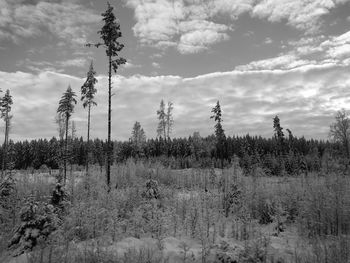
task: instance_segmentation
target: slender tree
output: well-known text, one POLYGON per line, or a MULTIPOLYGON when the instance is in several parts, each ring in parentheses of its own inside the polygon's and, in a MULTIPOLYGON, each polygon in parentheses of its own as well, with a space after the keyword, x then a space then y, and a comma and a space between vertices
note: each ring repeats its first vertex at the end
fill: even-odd
POLYGON ((113 12, 113 7, 108 3, 107 9, 102 15, 104 23, 103 27, 98 33, 103 41, 103 43, 91 44, 87 44, 87 46, 93 46, 97 47, 102 46, 106 49, 106 54, 108 58, 108 121, 107 158, 106 177, 108 192, 110 191, 110 169, 112 161, 112 157, 113 149, 111 138, 111 111, 112 83, 111 79, 112 75, 112 69, 116 74, 120 65, 125 64, 126 60, 119 56, 119 52, 125 47, 118 40, 122 35, 120 28, 120 25, 115 16, 113 12))
POLYGON ((221 161, 221 165, 223 169, 223 166, 224 152, 226 137, 221 123, 223 122, 222 117, 221 107, 219 102, 218 100, 216 105, 211 111, 213 114, 210 118, 215 120, 216 123, 214 127, 215 128, 215 132, 217 149, 217 153, 221 161))
POLYGON ((13 104, 12 95, 11 97, 10 92, 7 88, 5 95, 1 100, 1 107, 0 109, 1 113, 1 117, 5 122, 5 134, 4 145, 3 150, 4 148, 4 153, 2 167, 2 171, 6 170, 7 166, 7 151, 9 139, 8 141, 9 136, 10 122, 12 116, 9 115, 9 114, 11 110, 11 105, 13 104))
POLYGON ((58 113, 64 116, 65 120, 65 146, 64 153, 65 151, 64 162, 64 185, 66 182, 67 162, 68 142, 68 132, 69 120, 71 116, 74 111, 74 106, 77 102, 75 98, 76 94, 72 90, 70 84, 67 89, 63 94, 59 102, 59 107, 58 105, 57 113, 58 113))
POLYGON ((88 175, 89 164, 90 142, 90 122, 91 108, 92 106, 96 106, 97 104, 94 100, 95 93, 97 92, 95 85, 97 83, 97 79, 95 77, 96 72, 94 70, 93 66, 93 62, 91 62, 89 70, 87 74, 87 78, 85 82, 81 88, 81 101, 83 101, 83 106, 84 108, 88 107, 88 118, 87 139, 87 148, 86 169, 86 175, 88 175))
POLYGON ((167 139, 170 140, 170 135, 172 131, 172 129, 174 122, 172 113, 173 109, 174 109, 173 104, 172 102, 168 102, 166 118, 167 134, 167 139))
POLYGON ((159 122, 158 124, 157 131, 157 136, 159 137, 163 137, 163 138, 165 141, 167 137, 166 136, 167 117, 167 115, 165 112, 165 104, 163 98, 160 103, 160 107, 158 111, 157 109, 157 114, 159 122))

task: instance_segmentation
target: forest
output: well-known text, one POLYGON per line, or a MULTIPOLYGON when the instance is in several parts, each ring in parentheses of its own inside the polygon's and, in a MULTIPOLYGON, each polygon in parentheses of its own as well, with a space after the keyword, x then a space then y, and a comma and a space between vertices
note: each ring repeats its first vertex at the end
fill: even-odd
MULTIPOLYGON (((281 136, 282 143, 280 147, 278 137, 264 138, 260 136, 241 136, 225 137, 222 149, 218 147, 215 135, 201 137, 199 133, 195 133, 187 138, 179 138, 165 139, 161 137, 154 139, 145 139, 140 140, 138 135, 139 131, 136 128, 136 135, 132 137, 133 132, 129 141, 122 142, 118 141, 113 141, 113 163, 124 162, 131 158, 147 161, 159 162, 174 169, 195 168, 219 168, 229 167, 236 158, 241 166, 248 175, 254 169, 258 168, 267 175, 296 175, 307 172, 318 172, 322 169, 334 169, 346 165, 346 157, 341 143, 336 141, 328 141, 300 138, 294 137, 291 132, 288 136, 281 136), (223 167, 221 162, 223 158, 223 167)), ((59 169, 62 152, 63 141, 54 137, 49 140, 44 139, 14 142, 10 140, 8 146, 8 159, 12 168, 17 170, 38 169, 45 167, 45 169, 59 169)), ((87 142, 80 138, 69 136, 69 163, 73 165, 84 166, 88 157, 87 150, 87 142)), ((107 153, 107 141, 95 139, 90 142, 90 152, 89 163, 104 167, 105 157, 107 153)), ((0 158, 2 164, 3 152, 2 146, 0 158)))

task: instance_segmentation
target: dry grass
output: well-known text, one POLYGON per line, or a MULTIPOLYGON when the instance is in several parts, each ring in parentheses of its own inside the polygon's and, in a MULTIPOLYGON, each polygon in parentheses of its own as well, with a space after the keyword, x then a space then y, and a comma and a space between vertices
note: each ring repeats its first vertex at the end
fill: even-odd
MULTIPOLYGON (((167 250, 162 242, 167 238, 172 237, 178 240, 189 238, 200 248, 195 258, 197 262, 211 262, 219 252, 236 258, 243 262, 348 262, 350 247, 350 178, 337 175, 298 177, 259 177, 243 176, 239 167, 222 170, 206 169, 170 170, 158 164, 143 163, 130 160, 124 164, 118 164, 112 168, 112 191, 107 194, 103 174, 98 167, 92 169, 88 180, 83 174, 75 173, 69 176, 66 190, 70 196, 70 205, 60 228, 31 255, 33 262, 56 262, 63 257, 66 262, 164 262, 176 258, 181 262, 189 261, 177 250, 177 258, 167 250), (138 239, 149 238, 155 244, 152 248, 124 251, 122 255, 116 255, 104 248, 131 237, 138 239), (149 179, 157 180, 159 184, 160 198, 155 200, 147 200, 141 196, 145 188, 145 182, 149 179), (93 241, 96 245, 82 248, 75 245, 93 241), (224 240, 228 244, 224 250, 221 245, 224 240)), ((53 190, 54 182, 52 176, 40 174, 31 175, 22 173, 17 175, 16 192, 12 195, 14 207, 21 207, 26 197, 30 195, 41 201, 47 200, 53 190)), ((2 225, 0 249, 5 250, 6 240, 15 226, 20 222, 17 208, 10 220, 2 225)))

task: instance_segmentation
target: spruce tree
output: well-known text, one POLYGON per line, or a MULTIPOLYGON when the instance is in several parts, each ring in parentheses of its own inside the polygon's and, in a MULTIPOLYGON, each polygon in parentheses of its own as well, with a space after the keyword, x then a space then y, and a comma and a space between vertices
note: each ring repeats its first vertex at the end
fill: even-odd
POLYGON ((68 132, 69 120, 71 116, 74 111, 74 106, 77 102, 75 98, 76 94, 72 91, 70 84, 67 89, 63 94, 59 102, 59 106, 57 110, 57 113, 61 114, 65 119, 65 139, 64 160, 64 185, 66 182, 67 163, 68 143, 68 132))
POLYGON ((216 123, 214 127, 215 128, 216 144, 217 154, 221 161, 221 165, 223 169, 223 162, 224 158, 225 146, 226 137, 221 123, 223 122, 222 118, 222 114, 220 104, 218 100, 217 103, 215 107, 211 111, 213 114, 210 118, 215 120, 216 123))

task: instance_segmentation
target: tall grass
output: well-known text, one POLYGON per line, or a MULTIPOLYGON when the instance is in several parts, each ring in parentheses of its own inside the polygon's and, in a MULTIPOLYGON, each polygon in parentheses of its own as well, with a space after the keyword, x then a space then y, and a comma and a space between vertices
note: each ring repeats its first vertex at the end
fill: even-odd
MULTIPOLYGON (((291 229, 296 228, 299 241, 306 245, 302 248, 294 247, 293 256, 286 256, 285 262, 346 262, 349 258, 350 212, 350 178, 334 174, 319 176, 315 174, 305 177, 271 177, 243 176, 241 169, 237 166, 222 170, 216 169, 200 169, 172 170, 159 164, 130 160, 112 167, 112 190, 109 194, 106 190, 104 175, 98 167, 90 167, 91 176, 87 177, 83 174, 75 173, 68 176, 66 190, 70 196, 70 202, 60 228, 31 255, 38 262, 57 262, 59 256, 64 256, 66 262, 112 262, 126 262, 137 257, 142 261, 149 256, 147 251, 130 252, 123 256, 104 252, 104 248, 127 237, 144 238, 151 238, 159 241, 158 257, 148 258, 149 262, 166 262, 166 255, 162 254, 161 244, 164 237, 191 238, 199 242, 203 250, 202 255, 209 255, 217 243, 224 238, 234 240, 239 244, 251 244, 265 240, 261 247, 266 247, 259 255, 270 249, 264 237, 280 234, 280 230, 263 230, 271 224, 275 226, 282 224, 291 229), (145 189, 145 182, 150 179, 155 180, 159 183, 160 198, 152 200, 145 199, 142 194, 145 189), (92 240, 99 244, 93 248, 74 246, 92 240), (330 258, 335 258, 341 261, 335 261, 330 258)), ((47 174, 22 174, 16 175, 16 192, 12 197, 17 211, 24 203, 26 197, 33 196, 41 202, 49 199, 55 184, 54 178, 47 174)), ((2 237, 9 236, 20 220, 19 216, 15 211, 12 224, 2 225, 2 237)), ((243 257, 250 259, 254 249, 246 248, 243 257)), ((0 243, 0 249, 4 250, 6 245, 4 237, 0 243)), ((264 256, 266 262, 273 262, 273 257, 264 256)))

